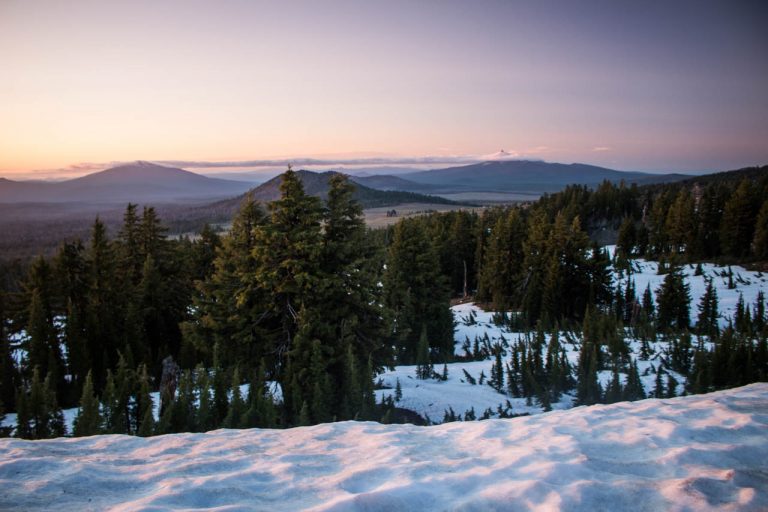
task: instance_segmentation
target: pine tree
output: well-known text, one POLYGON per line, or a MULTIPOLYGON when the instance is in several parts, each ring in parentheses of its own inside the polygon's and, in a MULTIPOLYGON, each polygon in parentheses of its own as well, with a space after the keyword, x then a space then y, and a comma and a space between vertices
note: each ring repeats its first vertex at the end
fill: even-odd
POLYGON ((87 373, 83 388, 82 395, 80 401, 80 409, 77 416, 74 421, 73 434, 76 437, 95 435, 101 433, 102 418, 100 412, 100 405, 98 400, 94 393, 91 371, 87 373))
POLYGON ((119 432, 124 424, 124 419, 121 419, 121 410, 120 401, 114 376, 111 370, 107 370, 106 384, 101 395, 103 409, 104 431, 108 433, 115 433, 119 432))
POLYGON ((105 225, 97 218, 92 226, 90 246, 87 251, 88 279, 88 289, 84 322, 85 344, 88 362, 93 373, 94 388, 98 392, 104 388, 106 381, 106 372, 117 364, 117 351, 123 344, 119 309, 118 290, 115 285, 116 274, 114 252, 108 240, 105 225))
POLYGON ((676 396, 676 390, 678 382, 670 372, 667 377, 666 392, 665 398, 672 398, 676 396))
POLYGON ((614 365, 612 374, 612 378, 605 392, 605 402, 610 404, 611 403, 615 403, 622 400, 622 398, 624 391, 621 384, 618 370, 618 366, 614 365))
POLYGON ((580 405, 591 405, 597 403, 601 400, 602 391, 597 377, 598 367, 598 347, 584 340, 579 357, 577 373, 578 378, 577 395, 577 403, 580 405))
POLYGON ((311 425, 310 410, 309 406, 306 401, 303 403, 299 413, 298 426, 307 426, 311 425))
POLYGON ((662 379, 663 371, 660 365, 656 370, 656 375, 653 393, 653 398, 663 398, 666 396, 665 387, 662 379))
POLYGON ((16 404, 15 401, 16 389, 19 385, 20 381, 18 371, 14 363, 11 351, 11 344, 6 329, 6 321, 5 298, 4 292, 0 291, 0 401, 8 409, 13 410, 16 404))
POLYGON ((648 284, 644 292, 642 300, 642 309, 650 322, 655 318, 655 307, 652 293, 650 288, 650 284, 648 284))
POLYGON ((677 268, 670 271, 666 276, 661 286, 656 292, 658 299, 658 327, 663 330, 672 328, 685 329, 689 327, 690 289, 680 269, 677 268))
POLYGON ((45 380, 41 382, 39 369, 35 367, 31 381, 28 401, 24 406, 28 414, 28 432, 24 432, 27 428, 22 426, 19 431, 20 436, 27 433, 31 439, 43 439, 62 436, 66 433, 63 414, 58 404, 54 387, 49 374, 45 380))
MULTIPOLYGON (((251 314, 250 318, 259 317, 269 319, 269 328, 264 334, 270 344, 262 348, 264 354, 275 353, 285 355, 292 348, 293 340, 299 329, 299 314, 302 309, 308 310, 307 315, 312 315, 316 297, 314 292, 320 284, 319 265, 323 247, 321 224, 322 210, 319 199, 306 194, 299 176, 289 169, 283 176, 280 187, 281 198, 269 204, 269 222, 255 227, 253 251, 255 270, 244 274, 246 289, 259 290, 271 299, 263 302, 253 301, 257 312, 251 314)), ((251 300, 243 291, 238 301, 251 300)), ((262 354, 257 354, 257 362, 262 354)))
POLYGON ((85 248, 79 240, 75 242, 63 244, 55 260, 55 273, 58 278, 61 300, 66 306, 65 314, 66 318, 63 341, 66 347, 68 368, 72 384, 71 395, 65 398, 69 401, 81 393, 84 380, 86 375, 92 366, 92 362, 88 359, 85 328, 86 306, 88 287, 88 267, 85 258, 85 248))
POLYGON ((211 392, 210 381, 208 371, 200 365, 195 370, 197 386, 198 406, 198 415, 197 428, 199 432, 206 432, 215 429, 217 424, 213 398, 211 392))
MULTIPOLYGON (((385 355, 380 341, 388 334, 387 314, 382 305, 384 292, 379 285, 384 254, 367 235, 361 205, 352 197, 356 186, 344 175, 334 174, 329 181, 330 185, 324 219, 323 246, 321 253, 318 285, 314 291, 315 308, 319 310, 315 334, 328 352, 328 370, 332 379, 351 384, 354 390, 342 390, 338 397, 343 399, 345 393, 352 402, 351 407, 359 411, 360 404, 359 383, 355 384, 345 375, 350 373, 350 365, 355 366, 354 373, 361 374, 356 368, 362 368, 369 354, 373 354, 379 364, 383 363, 385 355)), ((332 413, 341 414, 334 405, 332 413)))
POLYGON ((623 399, 629 401, 641 400, 645 398, 645 394, 637 366, 637 362, 633 361, 629 368, 626 384, 623 391, 623 399))
POLYGON ((6 417, 5 409, 3 404, 0 400, 0 438, 4 438, 9 436, 11 431, 11 427, 3 427, 6 417))
POLYGON ((276 412, 273 398, 267 387, 266 378, 266 367, 263 359, 260 364, 259 369, 255 371, 250 385, 248 399, 248 408, 243 417, 242 426, 246 428, 254 427, 271 428, 275 426, 276 422, 276 412))
POLYGON ((117 248, 116 252, 122 274, 122 278, 126 288, 131 289, 138 284, 141 274, 142 265, 145 259, 145 255, 140 247, 141 231, 140 221, 137 212, 137 204, 128 203, 123 218, 123 225, 117 236, 117 248))
POLYGON ((260 307, 265 300, 264 293, 255 282, 248 283, 246 276, 255 271, 256 262, 253 254, 256 228, 265 222, 265 214, 249 193, 242 202, 228 234, 223 237, 213 263, 213 272, 207 279, 197 282, 197 293, 192 295, 193 313, 188 321, 183 324, 185 342, 192 344, 197 351, 213 359, 212 349, 217 346, 219 363, 224 367, 256 360, 264 355, 261 324, 266 320, 262 317, 263 311, 260 307))
POLYGON ((760 205, 757 200, 753 184, 749 180, 744 179, 725 204, 722 216, 720 232, 723 254, 738 257, 744 257, 749 255, 755 232, 756 219, 760 205))
POLYGON ((196 398, 195 393, 195 384, 193 374, 191 370, 188 369, 183 371, 179 383, 177 395, 172 405, 172 419, 171 417, 172 428, 174 432, 194 432, 198 430, 197 423, 197 409, 195 405, 196 398))
POLYGON ((757 295, 754 307, 753 322, 754 320, 754 329, 756 333, 760 334, 764 331, 766 324, 765 299, 763 290, 760 290, 757 295))
POLYGON ((748 335, 751 328, 751 316, 748 308, 744 301, 743 294, 739 293, 734 321, 735 329, 741 334, 748 335))
POLYGON ((517 282, 523 260, 523 241, 525 237, 525 221, 519 209, 513 208, 507 212, 500 215, 491 229, 487 248, 484 253, 480 282, 479 296, 483 299, 488 299, 492 301, 496 310, 505 310, 514 303, 517 295, 517 282))
POLYGON ((363 395, 361 383, 361 378, 359 366, 353 347, 352 343, 348 342, 347 346, 345 363, 343 400, 347 410, 342 412, 340 417, 344 419, 353 419, 360 416, 363 406, 363 395))
POLYGON ((231 399, 227 415, 224 419, 223 424, 223 428, 239 428, 241 423, 242 417, 245 412, 245 406, 240 389, 240 373, 238 368, 236 368, 233 374, 232 384, 230 390, 231 399))
POLYGON ((385 303, 392 312, 394 330, 393 335, 399 364, 415 364, 420 338, 421 328, 425 325, 429 335, 430 345, 435 351, 438 358, 445 360, 453 355, 453 321, 449 306, 449 292, 444 279, 440 274, 438 255, 423 226, 417 219, 403 219, 395 225, 386 261, 386 270, 383 281, 385 292, 385 303))
POLYGON ((332 387, 327 370, 327 357, 323 350, 320 340, 314 339, 312 342, 310 366, 309 365, 311 387, 310 404, 310 412, 313 423, 321 423, 330 421, 332 417, 332 387))
POLYGON ((152 435, 155 431, 155 423, 152 408, 146 409, 139 428, 137 432, 137 436, 142 437, 148 437, 152 435))
POLYGON ((758 259, 763 261, 768 260, 768 199, 764 200, 757 217, 753 242, 754 256, 758 259))
POLYGON ((698 312, 697 328, 700 334, 717 337, 719 330, 718 320, 719 316, 718 309, 718 301, 717 292, 712 279, 708 277, 705 291, 700 300, 698 307, 698 312))
POLYGON ((66 426, 63 412, 58 402, 56 388, 51 374, 49 374, 44 382, 44 387, 46 396, 47 408, 49 412, 49 420, 50 437, 61 437, 67 434, 66 426))
POLYGON ((193 270, 192 275, 195 280, 201 281, 211 276, 215 270, 214 263, 217 256, 217 252, 222 244, 221 237, 206 223, 201 230, 198 237, 192 244, 192 262, 193 270))
POLYGON ((361 419, 366 420, 371 420, 375 418, 376 412, 376 402, 373 379, 375 375, 375 371, 373 361, 373 357, 369 356, 366 370, 361 377, 361 385, 363 396, 363 402, 361 415, 361 419))
POLYGON ((416 377, 423 380, 428 379, 432 376, 433 370, 433 366, 431 361, 429 345, 426 325, 423 325, 421 331, 416 360, 417 364, 416 369, 416 377))
POLYGON ((494 345, 494 362, 491 369, 491 376, 488 384, 499 392, 501 392, 504 387, 504 365, 502 359, 502 348, 500 344, 494 345))
POLYGON ((34 439, 42 439, 50 437, 50 431, 48 427, 48 415, 47 402, 43 385, 40 379, 40 375, 39 368, 35 367, 33 371, 27 403, 28 410, 29 438, 34 439))
POLYGON ((227 381, 227 375, 221 364, 219 356, 219 347, 218 344, 214 346, 213 371, 213 380, 212 384, 213 390, 213 404, 214 408, 213 421, 216 429, 223 421, 227 415, 229 407, 229 402, 228 393, 229 385, 227 381))
POLYGON ((15 436, 19 438, 28 439, 32 439, 33 437, 31 425, 31 414, 26 391, 23 386, 17 390, 17 393, 15 399, 16 404, 17 418, 15 436))
POLYGON ((136 434, 142 437, 146 437, 152 434, 155 428, 154 411, 153 413, 154 405, 150 393, 150 383, 146 365, 142 364, 138 370, 138 392, 136 396, 135 416, 136 434))
POLYGON ((141 362, 150 365, 155 365, 168 353, 170 348, 167 343, 168 333, 164 311, 165 307, 163 303, 166 299, 163 280, 160 269, 156 263, 152 254, 147 254, 140 271, 140 279, 137 285, 134 299, 138 311, 134 318, 138 328, 134 338, 131 342, 141 362))
POLYGON ((29 308, 28 321, 26 328, 29 338, 27 343, 28 349, 28 362, 30 367, 39 369, 42 378, 46 377, 49 373, 53 373, 54 377, 57 381, 59 376, 63 377, 62 359, 51 312, 46 304, 50 299, 43 297, 40 289, 35 288, 32 292, 29 308))
POLYGON ((694 244, 695 235, 694 214, 694 203, 693 198, 687 188, 681 188, 667 213, 665 229, 670 247, 673 253, 684 253, 689 251, 694 244))
POLYGON ((722 186, 718 184, 711 184, 705 188, 697 205, 697 216, 698 224, 695 231, 697 235, 695 244, 697 257, 704 259, 710 259, 721 255, 720 226, 726 195, 722 186))
POLYGON ((103 399, 105 410, 105 429, 106 433, 123 434, 129 434, 133 433, 131 418, 130 402, 133 391, 134 376, 123 356, 120 354, 115 374, 108 370, 107 383, 104 390, 103 399))
POLYGON ((634 256, 637 236, 634 222, 630 217, 625 217, 623 220, 618 232, 616 248, 617 256, 624 259, 628 259, 634 256))

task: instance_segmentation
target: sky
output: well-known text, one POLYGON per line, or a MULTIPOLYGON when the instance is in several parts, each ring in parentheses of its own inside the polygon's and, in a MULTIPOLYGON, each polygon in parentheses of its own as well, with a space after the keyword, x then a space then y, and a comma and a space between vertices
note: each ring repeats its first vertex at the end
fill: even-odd
POLYGON ((396 163, 405 158, 472 159, 504 150, 514 157, 595 164, 625 170, 694 172, 724 170, 768 162, 768 2, 731 1, 465 1, 297 1, 286 2, 166 0, 162 1, 0 0, 0 176, 15 178, 80 174, 112 162, 135 160, 209 162, 304 158, 339 159, 375 158, 396 163))

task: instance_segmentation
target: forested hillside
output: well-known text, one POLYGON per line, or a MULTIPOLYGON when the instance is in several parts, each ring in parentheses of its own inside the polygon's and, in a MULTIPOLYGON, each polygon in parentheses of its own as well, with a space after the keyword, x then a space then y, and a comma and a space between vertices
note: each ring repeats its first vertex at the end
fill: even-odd
MULTIPOLYGON (((707 290, 699 304, 691 304, 690 286, 680 265, 707 261, 723 265, 741 263, 762 269, 768 256, 768 184, 764 169, 744 176, 643 187, 603 184, 593 190, 577 185, 528 205, 473 212, 457 211, 403 220, 384 230, 367 230, 351 185, 343 175, 332 176, 326 204, 306 193, 296 172, 287 171, 280 185, 281 197, 264 208, 252 200, 243 202, 230 232, 220 236, 206 228, 197 239, 169 240, 154 209, 128 205, 120 231, 110 236, 98 219, 87 242, 65 243, 54 258, 35 260, 20 280, 7 279, 0 300, 0 402, 17 416, 17 437, 40 438, 64 434, 62 407, 82 406, 72 435, 106 432, 146 435, 227 427, 284 427, 350 419, 397 421, 410 416, 390 398, 375 400, 383 369, 415 364, 418 380, 440 379, 454 360, 467 357, 498 361, 490 378, 499 392, 547 405, 565 393, 579 404, 641 398, 645 392, 626 390, 637 374, 630 353, 660 341, 667 367, 678 375, 686 392, 703 392, 765 379, 768 371, 764 293, 725 318, 719 312, 716 290, 707 290), (497 313, 495 322, 528 336, 525 342, 512 345, 487 343, 462 354, 456 350, 450 299, 470 297, 497 313), (637 270, 631 259, 641 256, 658 262, 659 288, 638 289, 632 277, 637 270), (602 370, 626 377, 621 393, 602 388, 596 377, 602 370), (617 229, 618 242, 614 255, 592 241, 604 230, 617 229), (555 332, 566 332, 579 351, 576 362, 566 359, 555 332), (160 392, 159 415, 153 414, 152 392, 160 392)), ((725 266, 720 272, 737 287, 739 277, 725 266)))

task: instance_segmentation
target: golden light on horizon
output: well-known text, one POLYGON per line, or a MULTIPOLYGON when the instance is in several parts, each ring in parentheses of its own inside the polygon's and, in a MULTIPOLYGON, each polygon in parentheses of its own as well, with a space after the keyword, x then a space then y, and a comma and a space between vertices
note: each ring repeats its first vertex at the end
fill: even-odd
MULTIPOLYGON (((504 147, 524 153, 531 148, 549 148, 529 155, 566 162, 579 161, 625 169, 668 170, 713 169, 768 161, 768 67, 762 58, 768 45, 764 31, 740 11, 723 6, 685 13, 688 33, 660 23, 652 8, 613 6, 609 9, 507 5, 471 10, 458 3, 408 5, 231 3, 224 6, 193 2, 133 3, 7 1, 0 4, 0 57, 5 71, 0 90, 0 173, 8 176, 80 163, 136 160, 244 160, 279 155, 307 156, 331 153, 430 155, 446 153, 483 155, 504 147), (631 13, 635 24, 616 34, 616 22, 631 13), (713 73, 713 63, 730 69, 725 75, 713 73)), ((664 14, 674 17, 677 7, 664 14)))

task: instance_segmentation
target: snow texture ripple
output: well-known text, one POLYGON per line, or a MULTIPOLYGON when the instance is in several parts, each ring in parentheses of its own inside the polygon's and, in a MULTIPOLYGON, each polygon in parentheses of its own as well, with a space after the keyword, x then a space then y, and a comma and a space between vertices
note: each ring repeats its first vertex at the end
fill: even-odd
POLYGON ((375 511, 602 510, 696 510, 768 510, 768 383, 703 395, 578 408, 528 417, 447 424, 429 427, 346 422, 283 430, 220 430, 202 434, 178 434, 146 438, 113 435, 39 441, 0 439, 0 510, 153 510, 375 511))

